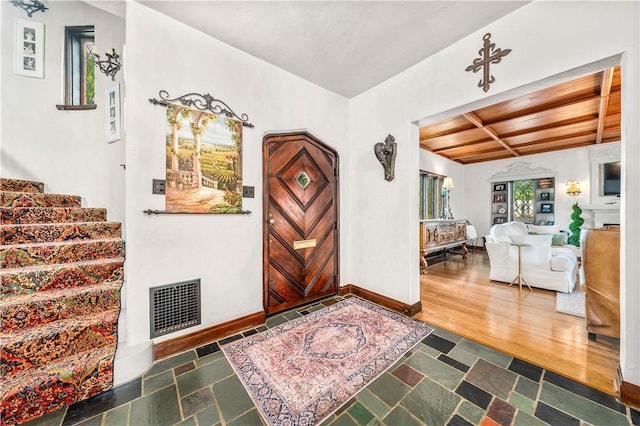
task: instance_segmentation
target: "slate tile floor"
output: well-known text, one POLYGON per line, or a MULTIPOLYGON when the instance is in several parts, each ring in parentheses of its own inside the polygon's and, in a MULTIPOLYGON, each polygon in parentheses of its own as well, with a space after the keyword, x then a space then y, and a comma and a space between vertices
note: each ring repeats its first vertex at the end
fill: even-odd
MULTIPOLYGON (((525 362, 440 329, 436 330, 416 346, 388 371, 355 396, 323 424, 328 426, 369 425, 408 426, 416 425, 449 426, 479 425, 487 426, 502 425, 601 425, 606 426, 640 424, 640 412, 617 402, 615 398, 525 362)), ((27 423, 27 425, 137 426, 156 425, 264 425, 257 410, 220 349, 220 345, 264 330, 334 303, 342 298, 333 298, 318 303, 269 318, 266 325, 159 361, 142 377, 103 394, 27 423)))

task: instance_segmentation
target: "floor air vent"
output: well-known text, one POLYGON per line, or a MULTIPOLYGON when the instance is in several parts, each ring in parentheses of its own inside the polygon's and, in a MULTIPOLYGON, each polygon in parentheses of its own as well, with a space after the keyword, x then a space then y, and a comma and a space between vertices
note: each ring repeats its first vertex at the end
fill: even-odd
POLYGON ((197 325, 201 323, 200 283, 200 279, 171 284, 150 288, 150 337, 153 338, 197 325))

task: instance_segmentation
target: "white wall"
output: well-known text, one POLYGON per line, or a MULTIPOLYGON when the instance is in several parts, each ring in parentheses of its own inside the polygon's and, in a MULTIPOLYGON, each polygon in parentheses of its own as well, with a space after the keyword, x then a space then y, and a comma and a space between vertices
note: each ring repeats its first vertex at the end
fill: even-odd
MULTIPOLYGON (((125 105, 127 112, 127 250, 126 283, 128 300, 127 319, 127 343, 133 345, 149 340, 148 288, 155 286, 200 277, 202 285, 202 328, 257 312, 262 311, 262 139, 267 132, 306 129, 337 150, 340 156, 341 222, 349 223, 349 163, 347 123, 347 100, 231 47, 135 2, 127 5, 126 28, 127 33, 126 76, 128 93, 125 105), (223 100, 238 113, 247 113, 255 128, 243 131, 243 184, 255 186, 255 199, 243 199, 243 208, 253 211, 252 215, 170 215, 148 216, 141 212, 147 208, 164 210, 164 197, 150 194, 152 178, 163 179, 165 174, 165 107, 151 105, 147 99, 157 96, 161 89, 176 97, 192 92, 206 93, 223 100)), ((349 253, 348 225, 341 228, 341 253, 349 253)), ((350 275, 344 255, 340 264, 342 281, 350 275)), ((198 329, 191 328, 165 337, 170 339, 198 329)))
POLYGON ((106 143, 105 89, 122 81, 122 71, 116 75, 116 83, 96 70, 96 111, 58 111, 54 105, 64 103, 63 51, 65 26, 82 25, 95 25, 96 53, 102 54, 113 47, 122 55, 124 38, 124 20, 80 2, 59 1, 46 5, 50 8, 43 13, 36 13, 29 19, 24 11, 8 2, 1 2, 2 18, 2 63, 1 67, 2 113, 2 127, 0 135, 0 173, 2 177, 41 181, 45 183, 45 192, 81 195, 84 207, 107 207, 109 220, 120 222, 124 221, 124 188, 125 170, 119 165, 124 163, 124 139, 110 144, 106 143), (45 23, 45 79, 39 79, 14 74, 15 18, 45 23))
MULTIPOLYGON (((361 215, 352 225, 351 263, 353 282, 408 303, 419 301, 418 255, 417 208, 419 157, 418 132, 414 122, 427 117, 433 117, 473 103, 488 105, 496 102, 500 94, 510 97, 530 84, 564 73, 564 79, 576 78, 579 72, 570 70, 622 54, 623 106, 623 186, 625 193, 623 207, 622 314, 621 364, 625 380, 640 384, 640 288, 636 285, 640 272, 640 224, 637 220, 640 202, 639 170, 640 150, 638 123, 639 64, 638 25, 640 12, 638 2, 533 2, 350 101, 350 121, 353 210, 361 215), (497 47, 513 49, 511 54, 490 69, 497 80, 491 87, 491 96, 476 87, 479 76, 463 71, 476 56, 486 32, 497 47), (396 182, 384 182, 370 163, 372 143, 381 139, 388 133, 394 134, 398 143, 396 182)), ((471 199, 465 200, 462 214, 479 222, 488 210, 486 172, 478 180, 468 168, 464 170, 465 194, 477 192, 480 214, 474 214, 471 199)), ((482 166, 473 166, 471 170, 481 170, 482 166)))

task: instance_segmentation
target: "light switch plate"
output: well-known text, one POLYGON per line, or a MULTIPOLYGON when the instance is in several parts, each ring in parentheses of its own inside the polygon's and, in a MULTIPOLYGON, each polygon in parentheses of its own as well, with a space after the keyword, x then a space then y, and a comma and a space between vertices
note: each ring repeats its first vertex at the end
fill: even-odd
POLYGON ((163 195, 165 194, 165 180, 157 179, 153 179, 152 188, 152 194, 156 194, 163 195))
POLYGON ((243 197, 246 198, 254 198, 254 187, 252 186, 243 186, 243 197))

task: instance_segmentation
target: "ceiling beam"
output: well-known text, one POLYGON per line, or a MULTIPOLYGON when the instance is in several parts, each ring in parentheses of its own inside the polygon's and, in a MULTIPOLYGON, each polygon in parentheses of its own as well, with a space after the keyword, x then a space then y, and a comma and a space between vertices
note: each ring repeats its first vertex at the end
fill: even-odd
POLYGON ((612 85, 614 70, 614 68, 609 68, 603 71, 602 77, 598 115, 598 123, 596 137, 596 145, 602 142, 609 100, 612 85))
POLYGON ((520 156, 520 154, 513 149, 508 144, 501 140, 497 134, 492 130, 488 127, 484 126, 484 124, 480 118, 473 112, 465 113, 464 112, 463 116, 478 128, 482 130, 486 134, 496 141, 515 156, 520 156))

